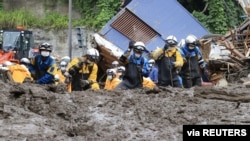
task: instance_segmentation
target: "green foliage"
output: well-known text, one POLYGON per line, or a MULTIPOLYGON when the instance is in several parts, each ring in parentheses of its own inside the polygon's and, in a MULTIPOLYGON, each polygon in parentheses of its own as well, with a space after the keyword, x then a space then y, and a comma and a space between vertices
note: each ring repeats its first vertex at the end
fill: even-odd
POLYGON ((201 0, 199 4, 197 4, 197 1, 187 0, 189 1, 183 0, 177 0, 192 13, 194 17, 195 17, 212 33, 225 34, 228 30, 233 28, 237 26, 241 23, 243 19, 240 17, 242 16, 244 12, 243 10, 235 0, 204 0, 202 1, 204 5, 201 7, 205 7, 206 2, 208 3, 208 7, 204 12, 203 10, 205 9, 200 9, 201 2, 201 0))
POLYGON ((83 17, 84 21, 85 20, 84 24, 89 27, 94 28, 100 29, 102 27, 117 13, 121 0, 74 0, 73 3, 75 8, 80 12, 83 17))
POLYGON ((220 0, 210 0, 209 3, 209 8, 208 6, 209 14, 207 17, 207 22, 210 32, 215 33, 224 33, 228 30, 227 27, 227 20, 225 14, 226 14, 224 8, 223 2, 220 0))
POLYGON ((30 13, 32 12, 28 12, 22 9, 21 10, 11 11, 13 12, 5 11, 0 11, 0 26, 1 30, 3 28, 16 28, 16 27, 21 25, 27 27, 30 25, 31 25, 35 24, 36 18, 31 14, 30 13))
MULTIPOLYGON (((229 29, 233 28, 241 23, 243 19, 239 18, 245 13, 235 0, 202 0, 198 1, 194 0, 177 0, 186 8, 212 33, 224 34, 229 29), (204 8, 207 1, 208 3, 208 7, 204 12, 204 8)), ((82 15, 81 19, 72 19, 72 26, 85 26, 97 30, 101 28, 119 11, 119 7, 121 3, 121 0, 72 0, 73 7, 72 9, 76 10, 82 15)), ((40 17, 36 17, 30 12, 26 9, 17 10, 13 11, 1 11, 3 8, 3 0, 0 0, 0 28, 14 28, 19 25, 22 25, 28 28, 31 27, 35 28, 54 29, 64 29, 68 27, 68 17, 55 12, 46 14, 46 17, 42 18, 40 17)), ((46 10, 48 8, 53 8, 58 2, 66 4, 68 3, 68 0, 43 0, 44 5, 46 10)))
MULTIPOLYGON (((21 25, 27 28, 31 28, 29 27, 36 28, 53 29, 55 30, 68 28, 68 17, 66 16, 61 15, 58 13, 47 13, 45 18, 42 18, 36 17, 30 13, 33 13, 22 9, 21 10, 9 11, 0 11, 0 29, 15 29, 16 27, 21 25)), ((74 26, 78 26, 83 25, 83 21, 82 20, 74 21, 76 20, 72 21, 72 22, 74 26)))
POLYGON ((66 16, 61 15, 58 13, 47 13, 46 16, 46 18, 42 19, 40 19, 40 24, 44 26, 42 27, 46 27, 50 29, 56 29, 56 30, 60 29, 64 29, 68 27, 68 17, 66 16))
POLYGON ((45 4, 43 4, 46 10, 48 7, 53 7, 51 8, 55 7, 58 0, 43 0, 43 3, 45 4))
POLYGON ((234 28, 235 26, 239 26, 239 24, 243 22, 243 19, 240 17, 244 15, 244 12, 236 1, 229 0, 226 2, 224 1, 225 8, 225 12, 227 20, 227 24, 229 28, 234 28), (238 4, 238 8, 237 6, 238 4))
MULTIPOLYGON (((78 11, 82 15, 82 19, 76 20, 72 19, 72 26, 80 26, 84 25, 90 28, 97 29, 97 30, 104 26, 108 21, 109 20, 117 13, 121 0, 72 0, 73 8, 71 9, 74 9, 78 11)), ((68 17, 55 12, 51 13, 47 13, 45 18, 36 17, 31 14, 32 12, 27 11, 23 10, 17 10, 13 11, 9 11, 7 12, 2 11, 0 17, 0 25, 3 29, 3 27, 10 28, 14 28, 19 25, 22 25, 28 28, 29 27, 35 27, 40 28, 42 27, 46 29, 63 29, 68 27, 68 17)), ((43 2, 45 9, 51 8, 55 7, 58 2, 64 3, 68 3, 68 0, 43 0, 43 2)), ((0 7, 1 5, 1 0, 0 1, 0 7)))
POLYGON ((3 10, 3 0, 0 0, 0 10, 3 10))
POLYGON ((207 24, 207 16, 204 14, 200 12, 194 10, 192 14, 192 15, 198 19, 199 19, 200 22, 203 23, 204 26, 208 29, 209 29, 209 26, 207 24))

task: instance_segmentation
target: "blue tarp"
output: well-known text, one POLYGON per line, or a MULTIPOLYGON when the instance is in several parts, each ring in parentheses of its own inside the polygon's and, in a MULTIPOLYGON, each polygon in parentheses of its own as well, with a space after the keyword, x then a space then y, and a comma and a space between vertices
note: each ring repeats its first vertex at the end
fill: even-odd
MULTIPOLYGON (((128 9, 152 28, 160 34, 158 35, 146 44, 148 50, 151 51, 155 49, 156 47, 160 47, 164 46, 164 40, 167 36, 172 35, 177 37, 178 41, 185 38, 189 34, 193 34, 199 38, 209 33, 209 31, 195 18, 176 0, 133 0, 125 7, 128 9)), ((115 45, 124 50, 128 47, 129 39, 116 30, 109 25, 120 16, 124 9, 123 9, 115 15, 103 28, 99 33, 104 36, 104 37, 115 45)))

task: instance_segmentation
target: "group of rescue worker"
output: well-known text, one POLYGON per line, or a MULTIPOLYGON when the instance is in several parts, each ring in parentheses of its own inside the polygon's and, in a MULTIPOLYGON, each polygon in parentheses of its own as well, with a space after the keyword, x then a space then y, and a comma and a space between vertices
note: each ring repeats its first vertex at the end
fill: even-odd
POLYGON ((166 38, 165 42, 165 46, 162 48, 158 48, 154 51, 153 51, 151 55, 153 59, 157 62, 158 68, 158 85, 161 86, 168 86, 190 88, 194 86, 201 86, 203 81, 205 81, 202 77, 208 77, 208 70, 207 70, 205 61, 203 59, 202 54, 199 48, 199 43, 196 36, 195 36, 191 34, 185 38, 185 42, 181 44, 178 44, 177 39, 175 36, 171 35, 166 38))
MULTIPOLYGON (((185 42, 180 46, 175 36, 171 35, 166 38, 164 47, 157 48, 151 52, 147 51, 145 44, 140 41, 131 41, 128 46, 128 47, 118 61, 113 61, 111 64, 112 67, 106 70, 106 80, 103 89, 110 90, 144 88, 148 88, 152 89, 158 86, 162 86, 164 87, 169 86, 183 88, 190 88, 194 86, 201 86, 204 80, 202 77, 207 75, 206 63, 204 62, 197 38, 193 35, 189 35, 185 38, 185 42), (122 65, 118 64, 122 61, 122 65), (149 54, 148 56, 144 54, 149 54)), ((59 63, 57 63, 51 54, 52 50, 52 46, 46 42, 39 45, 39 54, 31 58, 22 58, 19 65, 8 61, 4 62, 0 69, 10 72, 13 81, 19 83, 30 82, 40 84, 52 84, 65 83, 70 94, 73 91, 83 91, 89 89, 97 90, 101 89, 97 80, 98 70, 98 62, 100 58, 99 51, 94 48, 89 48, 81 57, 77 57, 72 59, 67 56, 61 58, 59 63)))

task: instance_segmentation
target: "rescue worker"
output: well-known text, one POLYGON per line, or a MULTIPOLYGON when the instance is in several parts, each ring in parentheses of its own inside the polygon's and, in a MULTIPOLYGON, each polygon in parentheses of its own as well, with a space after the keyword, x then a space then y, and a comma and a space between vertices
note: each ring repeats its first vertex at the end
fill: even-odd
POLYGON ((104 89, 107 90, 112 90, 116 88, 116 86, 122 81, 115 75, 117 74, 115 69, 109 69, 105 72, 107 73, 107 77, 105 83, 104 89))
POLYGON ((143 83, 143 76, 148 76, 149 72, 149 70, 148 61, 146 57, 143 57, 143 54, 146 50, 145 44, 142 42, 138 41, 133 44, 132 45, 130 41, 129 47, 120 58, 120 61, 124 63, 125 63, 125 65, 126 71, 124 75, 123 80, 116 88, 117 89, 127 89, 142 88, 143 86, 142 81, 143 83))
POLYGON ((62 59, 59 64, 59 67, 57 73, 59 81, 58 79, 59 84, 60 83, 62 83, 66 84, 67 90, 70 94, 71 92, 71 76, 69 75, 66 77, 64 74, 66 73, 67 67, 69 62, 66 61, 68 60, 62 59))
POLYGON ((59 65, 58 72, 57 73, 59 77, 59 82, 64 83, 65 83, 66 77, 65 78, 64 74, 66 71, 68 63, 65 61, 61 61, 59 65))
POLYGON ((151 89, 155 88, 155 83, 148 77, 143 77, 143 88, 147 88, 151 89))
POLYGON ((164 48, 159 48, 154 51, 153 52, 151 56, 153 59, 157 61, 158 69, 158 85, 161 86, 165 86, 180 87, 181 89, 182 85, 181 78, 178 73, 179 73, 179 69, 183 66, 183 59, 181 55, 181 54, 177 48, 177 43, 178 45, 177 39, 175 36, 171 35, 166 38, 164 48))
POLYGON ((29 64, 29 60, 27 58, 23 58, 20 60, 20 64, 15 64, 11 62, 7 61, 6 60, 3 64, 3 66, 7 68, 8 69, 5 69, 9 71, 12 78, 11 77, 11 81, 13 81, 17 83, 23 83, 24 81, 28 81, 30 82, 34 79, 31 76, 30 72, 29 72, 27 67, 23 64, 29 64))
POLYGON ((70 61, 71 60, 69 56, 65 56, 61 58, 60 62, 64 61, 65 62, 68 64, 70 61))
POLYGON ((120 80, 124 80, 123 79, 126 69, 124 66, 119 66, 117 70, 117 76, 120 80))
POLYGON ((181 75, 183 79, 183 82, 184 88, 190 88, 193 86, 201 86, 202 84, 202 79, 200 71, 200 69, 203 70, 206 66, 206 64, 203 59, 202 54, 198 46, 197 45, 197 37, 193 35, 188 35, 185 40, 185 44, 184 44, 183 48, 181 48, 183 55, 184 60, 184 64, 181 70, 181 75))
POLYGON ((52 47, 52 45, 46 42, 43 42, 39 47, 39 53, 41 53, 37 55, 32 58, 31 59, 30 63, 29 68, 28 68, 33 78, 35 83, 40 84, 54 84, 55 80, 55 76, 57 72, 57 68, 55 60, 51 57, 52 47))
POLYGON ((111 68, 117 70, 119 66, 119 62, 117 61, 113 61, 111 65, 113 67, 111 68))
POLYGON ((156 85, 158 82, 158 69, 155 65, 155 60, 153 59, 151 59, 148 61, 150 69, 149 77, 156 85))
POLYGON ((13 63, 9 61, 4 61, 0 66, 1 78, 0 76, 1 81, 6 82, 14 82, 13 77, 12 79, 12 75, 8 68, 8 66, 14 65, 13 64, 13 63))
MULTIPOLYGON (((84 90, 91 89, 97 90, 100 89, 98 82, 97 84, 97 79, 98 67, 96 63, 97 63, 99 56, 99 51, 94 48, 89 48, 86 53, 86 55, 84 55, 81 57, 76 58, 72 60, 69 64, 68 69, 67 69, 69 74, 72 76, 72 82, 71 80, 72 86, 71 84, 72 90, 73 91, 80 91, 84 90)), ((67 76, 67 73, 64 74, 67 76)))
POLYGON ((20 63, 22 65, 26 67, 27 68, 28 68, 30 64, 30 60, 27 58, 21 58, 20 63))

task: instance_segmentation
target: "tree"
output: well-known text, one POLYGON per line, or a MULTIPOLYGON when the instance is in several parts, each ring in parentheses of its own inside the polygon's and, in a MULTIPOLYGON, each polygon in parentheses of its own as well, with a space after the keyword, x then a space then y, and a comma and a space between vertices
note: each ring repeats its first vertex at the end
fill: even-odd
POLYGON ((233 0, 205 0, 201 1, 191 0, 178 0, 188 11, 192 13, 194 17, 195 17, 212 33, 214 33, 223 34, 229 30, 229 29, 234 28, 240 24, 243 20, 241 17, 244 15, 244 12, 240 5, 239 5, 237 1, 233 0))
POLYGON ((121 5, 121 0, 74 0, 73 3, 74 7, 80 12, 86 22, 84 23, 87 25, 91 27, 99 29, 103 26, 116 14, 119 9, 120 3, 121 5))

